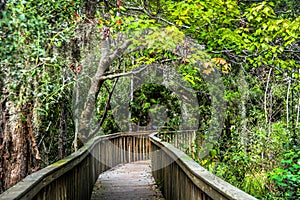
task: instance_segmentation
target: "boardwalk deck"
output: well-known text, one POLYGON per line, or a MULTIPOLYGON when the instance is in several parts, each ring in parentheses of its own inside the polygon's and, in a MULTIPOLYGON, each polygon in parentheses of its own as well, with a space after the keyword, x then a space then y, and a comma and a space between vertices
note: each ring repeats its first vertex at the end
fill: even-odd
POLYGON ((91 200, 97 200, 101 199, 112 200, 149 200, 162 200, 164 199, 155 182, 151 174, 150 160, 143 160, 145 161, 140 161, 119 165, 101 174, 95 184, 92 195, 91 200))

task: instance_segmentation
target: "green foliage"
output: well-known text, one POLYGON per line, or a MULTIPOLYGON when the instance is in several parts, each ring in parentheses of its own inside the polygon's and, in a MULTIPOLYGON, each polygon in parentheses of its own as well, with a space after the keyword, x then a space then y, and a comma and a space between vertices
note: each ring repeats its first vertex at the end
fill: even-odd
POLYGON ((0 24, 1 28, 1 35, 5 36, 1 38, 1 48, 6 48, 1 51, 1 57, 6 58, 2 63, 10 63, 11 64, 15 63, 21 65, 24 58, 30 62, 38 64, 39 58, 44 59, 46 51, 49 51, 52 45, 59 46, 61 41, 65 39, 67 34, 69 34, 68 29, 72 23, 71 19, 73 16, 75 11, 78 7, 78 3, 73 5, 67 1, 59 1, 55 3, 51 3, 48 1, 9 1, 6 6, 8 8, 1 13, 1 20, 0 24))
POLYGON ((274 171, 269 174, 269 176, 270 180, 274 181, 278 188, 278 191, 280 191, 278 195, 283 198, 286 199, 299 199, 300 197, 300 191, 299 187, 300 181, 300 148, 296 146, 295 148, 284 154, 283 159, 281 159, 281 163, 282 167, 274 169, 274 171))
MULTIPOLYGON (((37 90, 33 89, 34 95, 41 98, 49 95, 51 99, 58 94, 59 86, 52 83, 53 74, 61 72, 61 65, 65 65, 61 61, 63 57, 53 52, 54 48, 61 47, 62 43, 68 39, 74 33, 69 33, 74 26, 71 20, 74 12, 78 7, 78 3, 73 5, 67 1, 56 1, 56 3, 51 3, 48 1, 9 1, 6 6, 8 8, 2 12, 0 24, 1 28, 0 33, 3 37, 0 38, 1 46, 0 44, 1 60, 1 64, 6 75, 11 77, 11 81, 7 82, 5 86, 7 90, 11 90, 17 94, 24 83, 32 83, 37 81, 41 83, 37 90), (60 11, 58 13, 58 7, 60 11)), ((19 98, 19 104, 22 105, 26 104, 27 99, 23 99, 19 98)), ((61 79, 54 82, 61 81, 61 79)))
POLYGON ((70 51, 66 46, 75 32, 75 28, 74 13, 80 8, 80 1, 46 1, 17 1, 13 0, 7 2, 6 7, 0 14, 0 62, 2 71, 0 79, 5 92, 1 94, 0 101, 7 98, 7 101, 12 101, 16 107, 32 116, 32 122, 40 152, 43 157, 43 164, 47 165, 57 160, 58 140, 60 128, 61 120, 65 120, 68 125, 65 134, 64 143, 69 147, 65 155, 71 152, 71 144, 74 127, 73 128, 71 101, 71 95, 73 80, 73 76, 67 65, 69 61, 65 58, 69 56, 62 52, 70 51))
MULTIPOLYGON (((136 67, 161 61, 181 59, 176 69, 197 93, 200 108, 193 108, 200 114, 199 135, 199 143, 207 136, 211 119, 212 105, 211 87, 215 93, 219 89, 208 85, 203 78, 212 72, 221 74, 225 89, 226 115, 222 135, 208 157, 201 160, 196 157, 200 150, 198 145, 193 157, 208 169, 232 184, 261 199, 284 198, 299 198, 299 147, 295 142, 299 136, 299 87, 300 83, 299 48, 300 20, 297 0, 244 1, 226 0, 147 1, 142 5, 137 1, 125 1, 121 7, 112 6, 105 8, 104 1, 99 2, 95 19, 89 19, 80 13, 82 1, 17 1, 13 0, 8 2, 7 7, 0 15, 0 61, 1 65, 0 86, 7 91, 1 91, 0 102, 7 97, 18 105, 28 109, 33 107, 39 117, 40 133, 46 130, 44 134, 38 134, 37 138, 44 144, 45 154, 55 154, 56 150, 46 148, 52 144, 57 148, 57 142, 44 142, 48 138, 54 139, 58 134, 59 116, 63 109, 71 110, 70 104, 63 106, 62 102, 70 102, 74 77, 67 66, 69 62, 65 53, 78 23, 93 23, 97 21, 99 31, 105 26, 110 28, 110 37, 116 41, 123 34, 133 38, 134 42, 129 49, 132 53, 115 61, 111 69, 124 72, 129 71, 136 67), (181 58, 172 52, 176 45, 183 43, 184 33, 205 47, 211 58, 203 57, 204 67, 208 63, 217 67, 201 69, 193 62, 202 59, 201 51, 187 58, 181 58), (133 52, 135 48, 142 44, 143 48, 133 52), (290 142, 296 147, 290 148, 290 142)), ((167 119, 163 125, 172 130, 177 130, 180 122, 180 104, 177 98, 172 92, 160 85, 147 84, 140 87, 134 94, 134 99, 130 106, 132 113, 132 121, 143 126, 149 125, 150 115, 165 114, 167 119)), ((102 127, 107 134, 119 130, 113 117, 114 111, 109 107, 107 117, 102 127)), ((102 88, 97 103, 97 118, 101 120, 109 92, 102 88)), ((112 86, 112 81, 105 81, 108 86, 112 86)))
POLYGON ((139 89, 134 92, 134 97, 133 102, 131 102, 130 108, 132 112, 132 118, 133 122, 141 126, 146 126, 149 124, 157 126, 161 126, 156 128, 160 128, 163 126, 170 130, 176 130, 179 128, 181 111, 180 110, 180 103, 176 96, 170 90, 166 88, 162 85, 154 84, 143 84, 139 89), (162 117, 161 120, 166 120, 167 121, 149 122, 156 119, 151 119, 151 117, 165 116, 167 117, 165 119, 162 117))
MULTIPOLYGON (((163 8, 168 11, 164 16, 181 28, 187 34, 194 38, 201 44, 205 45, 207 51, 217 65, 218 71, 222 73, 225 87, 225 100, 227 105, 225 125, 220 139, 208 157, 198 161, 208 169, 234 185, 259 198, 275 198, 276 194, 273 189, 273 183, 267 179, 267 174, 271 172, 273 168, 279 165, 285 151, 290 151, 287 145, 291 138, 299 138, 299 133, 296 126, 299 122, 299 117, 294 106, 298 105, 299 93, 298 88, 294 84, 299 85, 299 56, 297 56, 299 39, 299 15, 295 15, 298 11, 293 0, 251 2, 251 1, 195 0, 193 1, 167 1, 163 8), (242 71, 245 77, 239 77, 242 71), (246 140, 241 139, 245 136, 246 140)), ((179 69, 184 77, 195 89, 199 90, 199 98, 201 113, 200 119, 201 137, 205 137, 208 129, 207 122, 210 116, 210 102, 209 95, 205 89, 205 85, 193 67, 184 66, 179 69)), ((300 177, 294 177, 294 181, 298 181, 300 177)), ((197 160, 197 151, 194 156, 197 160)))

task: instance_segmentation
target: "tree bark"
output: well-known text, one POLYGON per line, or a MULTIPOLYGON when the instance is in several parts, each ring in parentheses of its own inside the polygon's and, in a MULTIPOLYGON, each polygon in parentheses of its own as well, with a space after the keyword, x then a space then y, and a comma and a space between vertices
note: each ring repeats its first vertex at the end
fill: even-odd
POLYGON ((4 110, 1 111, 7 114, 4 116, 3 131, 3 139, 0 148, 1 163, 0 163, 1 191, 3 191, 9 188, 18 182, 26 176, 39 169, 41 160, 32 129, 31 123, 31 119, 30 114, 26 112, 31 109, 27 106, 26 110, 20 106, 13 101, 7 101, 5 104, 4 110))
MULTIPOLYGON (((32 118, 33 102, 30 98, 32 88, 30 84, 21 84, 18 92, 10 91, 4 84, 2 95, 2 97, 5 96, 0 103, 1 118, 0 151, 0 193, 9 188, 21 180, 26 176, 39 169, 41 160, 32 126, 32 118)), ((3 83, 7 83, 12 80, 8 74, 2 78, 3 83)))

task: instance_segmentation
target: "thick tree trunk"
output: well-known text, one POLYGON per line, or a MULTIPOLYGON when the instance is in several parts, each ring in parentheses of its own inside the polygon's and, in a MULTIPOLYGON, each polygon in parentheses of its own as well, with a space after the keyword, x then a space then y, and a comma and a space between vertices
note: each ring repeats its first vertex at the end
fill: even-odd
POLYGON ((4 131, 6 122, 5 119, 6 121, 5 102, 7 100, 3 100, 0 104, 0 113, 1 111, 0 120, 0 195, 4 190, 3 181, 2 181, 4 177, 3 177, 5 173, 3 169, 2 164, 4 160, 4 158, 2 156, 3 143, 4 135, 4 131))
POLYGON ((6 113, 4 119, 3 128, 4 126, 2 137, 3 137, 0 149, 1 158, 0 171, 1 183, 0 183, 2 191, 8 189, 29 174, 35 171, 39 168, 40 160, 39 154, 32 130, 31 125, 31 119, 29 114, 24 111, 17 105, 13 101, 9 101, 5 103, 5 108, 2 112, 6 113))
POLYGON ((27 103, 21 104, 21 99, 29 99, 31 89, 27 87, 21 85, 20 94, 17 98, 11 98, 10 101, 7 97, 1 104, 1 113, 2 111, 1 127, 2 133, 0 134, 2 138, 0 141, 0 160, 1 158, 0 167, 0 180, 1 192, 9 188, 18 182, 26 176, 39 169, 41 159, 39 153, 32 127, 31 123, 32 119, 31 115, 32 111, 33 103, 27 100, 27 103))

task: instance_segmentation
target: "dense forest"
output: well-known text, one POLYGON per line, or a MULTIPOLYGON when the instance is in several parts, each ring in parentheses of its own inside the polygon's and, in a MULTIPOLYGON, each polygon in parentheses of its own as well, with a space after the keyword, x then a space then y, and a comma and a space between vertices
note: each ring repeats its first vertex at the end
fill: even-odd
POLYGON ((72 0, 42 1, 26 0, 0 0, 0 113, 0 193, 7 189, 28 175, 76 151, 88 140, 96 135, 114 133, 120 131, 137 131, 139 126, 154 129, 175 130, 191 128, 186 124, 196 125, 198 137, 195 152, 189 152, 194 159, 207 169, 233 185, 260 199, 296 199, 300 198, 300 68, 300 9, 298 0, 187 0, 183 1, 169 0, 138 0, 122 1, 72 0), (167 76, 180 83, 181 89, 167 88, 154 78, 169 69, 167 76), (186 91, 192 91, 198 104, 182 109, 181 100, 185 98, 186 91), (152 72, 156 69, 156 74, 139 76, 143 81, 139 83, 130 78, 146 70, 152 72), (211 146, 205 157, 200 146, 211 137, 211 146), (122 104, 126 110, 116 114, 117 107, 122 104), (131 88, 130 94, 124 93, 124 88, 131 88), (154 113, 157 118, 153 123, 154 113))

